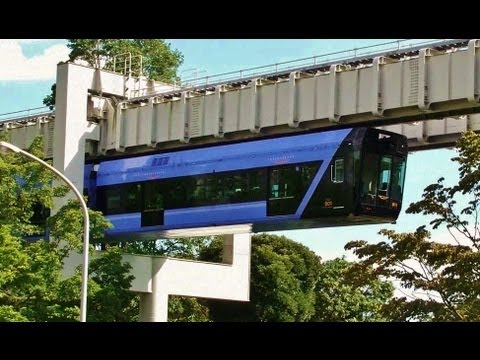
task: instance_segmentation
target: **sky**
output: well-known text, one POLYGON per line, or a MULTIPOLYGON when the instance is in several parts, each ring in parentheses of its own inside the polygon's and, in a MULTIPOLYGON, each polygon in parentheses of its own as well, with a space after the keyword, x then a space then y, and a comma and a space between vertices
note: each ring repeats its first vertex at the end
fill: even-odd
MULTIPOLYGON (((362 47, 387 43, 396 39, 287 39, 220 39, 166 39, 173 49, 178 49, 184 56, 184 62, 178 71, 182 78, 188 79, 260 66, 362 47)), ((404 214, 409 203, 420 199, 424 188, 444 176, 447 184, 453 184, 458 177, 456 164, 449 160, 456 154, 451 148, 410 153, 407 163, 404 202, 401 214, 395 224, 369 225, 274 232, 279 235, 284 235, 309 247, 325 260, 345 255, 350 260, 354 256, 343 249, 349 240, 364 240, 375 242, 387 240, 377 233, 382 228, 392 229, 398 232, 414 231, 417 227, 428 223, 431 218, 420 215, 404 214)), ((16 39, 12 40, 0 40, 0 114, 41 107, 43 98, 50 93, 50 87, 55 82, 56 66, 58 62, 67 60, 69 52, 66 40, 47 40, 16 39)), ((444 231, 433 232, 437 238, 449 237, 444 231)), ((424 42, 428 39, 407 42, 424 42)), ((371 50, 386 48, 380 47, 371 50)))

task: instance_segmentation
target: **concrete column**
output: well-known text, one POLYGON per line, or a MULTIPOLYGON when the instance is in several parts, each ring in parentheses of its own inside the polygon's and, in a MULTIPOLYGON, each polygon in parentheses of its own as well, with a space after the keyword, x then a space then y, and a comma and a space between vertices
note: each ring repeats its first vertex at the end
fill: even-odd
MULTIPOLYGON (((57 66, 57 82, 55 111, 56 115, 54 132, 53 153, 53 166, 64 173, 74 184, 82 192, 83 184, 83 177, 85 145, 83 138, 85 132, 88 124, 87 120, 87 91, 90 86, 94 70, 66 63, 57 66)), ((62 206, 67 199, 56 204, 58 208, 62 206)))
POLYGON ((228 235, 224 235, 223 249, 222 258, 222 262, 225 264, 233 264, 234 248, 234 234, 226 234, 228 235))
POLYGON ((144 257, 138 259, 142 261, 134 262, 132 274, 145 274, 145 267, 140 263, 146 263, 151 258, 151 277, 144 278, 142 282, 137 283, 133 291, 140 292, 140 313, 139 320, 143 322, 164 322, 168 320, 168 295, 177 295, 245 301, 249 301, 250 275, 250 256, 251 234, 247 233, 224 235, 223 262, 217 264, 178 259, 155 257, 144 257))
POLYGON ((168 322, 168 294, 160 290, 162 289, 157 289, 152 293, 140 293, 140 310, 139 322, 168 322))
MULTIPOLYGON (((53 148, 53 166, 71 180, 80 192, 82 193, 85 151, 85 140, 97 125, 87 121, 88 90, 101 86, 103 91, 121 96, 123 92, 123 75, 97 70, 92 68, 69 63, 62 63, 57 66, 57 70, 54 137, 53 148)), ((56 204, 57 209, 62 206, 67 199, 66 198, 56 204)))
POLYGON ((151 289, 151 293, 140 293, 140 309, 139 322, 168 322, 168 284, 162 280, 165 274, 161 271, 163 266, 168 260, 167 258, 159 257, 154 257, 152 261, 151 289))
MULTIPOLYGON (((85 140, 90 137, 93 132, 98 131, 98 125, 87 121, 88 90, 93 88, 98 92, 102 90, 111 94, 123 95, 123 75, 99 70, 89 67, 68 63, 61 63, 57 67, 55 114, 55 121, 53 147, 53 166, 65 175, 82 194, 83 190, 83 180, 85 160, 85 140)), ((83 261, 79 253, 71 253, 69 258, 65 259, 64 272, 65 277, 73 274, 75 267, 83 261)), ((65 204, 69 198, 75 198, 71 190, 65 198, 56 199, 52 211, 54 213, 65 204)), ((61 180, 57 184, 65 185, 61 180)))

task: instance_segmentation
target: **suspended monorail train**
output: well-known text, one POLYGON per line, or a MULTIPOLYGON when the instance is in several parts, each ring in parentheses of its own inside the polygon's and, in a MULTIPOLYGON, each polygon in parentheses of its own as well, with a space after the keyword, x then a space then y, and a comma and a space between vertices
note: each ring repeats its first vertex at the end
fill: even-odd
POLYGON ((401 135, 373 128, 352 128, 303 134, 152 154, 118 159, 108 159, 85 164, 84 193, 88 196, 90 208, 102 211, 115 227, 107 231, 105 238, 115 240, 152 239, 161 237, 168 230, 241 224, 251 224, 253 232, 318 227, 382 223, 395 221, 401 211, 408 150, 406 138, 401 135))

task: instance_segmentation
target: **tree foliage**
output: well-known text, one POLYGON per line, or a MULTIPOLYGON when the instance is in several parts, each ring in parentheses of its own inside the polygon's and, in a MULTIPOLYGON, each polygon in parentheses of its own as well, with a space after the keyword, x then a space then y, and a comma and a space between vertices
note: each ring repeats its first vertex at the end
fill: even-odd
POLYGON ((367 267, 359 268, 358 264, 350 262, 343 258, 336 258, 336 259, 324 262, 321 267, 317 284, 315 313, 311 321, 327 321, 331 322, 338 321, 385 321, 388 319, 382 314, 382 309, 393 297, 393 292, 394 288, 391 282, 380 279, 374 272, 372 267, 367 267))
MULTIPOLYGON (((45 241, 45 226, 38 221, 38 216, 42 209, 52 208, 54 197, 65 195, 69 189, 65 186, 52 187, 55 175, 37 162, 33 162, 18 154, 13 153, 0 156, 0 246, 0 321, 77 321, 79 316, 80 291, 81 277, 79 272, 73 277, 65 278, 62 271, 65 258, 70 250, 79 248, 82 243, 83 225, 83 217, 78 200, 71 200, 54 215, 48 219, 47 226, 51 235, 55 235, 55 241, 45 241), (40 240, 32 242, 32 236, 40 240)), ((106 258, 92 261, 92 278, 89 283, 90 295, 89 300, 100 309, 101 315, 95 311, 95 306, 88 312, 90 317, 114 320, 126 320, 114 305, 120 303, 124 310, 128 308, 126 289, 131 281, 126 264, 120 263, 117 255, 107 253, 106 258), (106 306, 112 309, 110 313, 105 310, 106 306)), ((94 241, 99 239, 110 225, 99 212, 90 211, 91 221, 90 235, 94 241)), ((36 138, 28 150, 41 159, 43 146, 41 138, 36 138)))
MULTIPOLYGON (((67 250, 75 250, 82 251, 83 245, 83 223, 84 217, 81 211, 80 202, 76 199, 69 199, 65 205, 57 211, 55 215, 48 217, 46 225, 53 242, 58 246, 63 242, 63 247, 67 250)), ((112 224, 106 219, 100 211, 88 209, 90 224, 90 229, 89 236, 91 243, 97 243, 103 241, 105 230, 111 228, 112 224)))
MULTIPOLYGON (((0 225, 0 304, 2 321, 23 321, 74 320, 78 315, 78 305, 71 307, 61 305, 71 300, 67 294, 61 291, 65 281, 61 277, 63 252, 53 244, 43 240, 33 243, 29 243, 18 237, 12 236, 8 225, 0 225)), ((75 301, 78 302, 78 296, 75 301)))
POLYGON ((113 57, 116 55, 129 54, 133 57, 141 55, 143 59, 142 63, 143 67, 143 75, 155 80, 167 82, 178 80, 177 73, 178 67, 183 63, 183 55, 177 50, 172 49, 168 43, 161 39, 68 39, 68 46, 71 50, 69 57, 69 61, 83 60, 87 62, 90 66, 98 68, 102 67, 102 59, 106 60, 104 68, 108 70, 113 70, 113 57))
POLYGON ((123 250, 128 253, 142 255, 163 256, 187 259, 194 260, 198 258, 202 250, 208 246, 216 237, 185 237, 183 238, 169 239, 171 238, 148 241, 131 241, 121 244, 123 250))
POLYGON ((55 83, 51 85, 51 90, 50 94, 46 95, 43 100, 43 104, 46 106, 48 106, 50 110, 53 110, 55 106, 56 92, 56 83, 55 83))
POLYGON ((480 135, 467 131, 456 144, 458 155, 451 160, 459 164, 459 181, 453 186, 446 186, 443 178, 425 188, 422 199, 408 206, 407 213, 429 215, 434 217, 429 223, 435 229, 444 228, 451 236, 451 242, 431 241, 431 233, 423 226, 410 233, 399 233, 389 230, 379 232, 390 240, 376 244, 368 244, 363 241, 352 241, 345 248, 352 249, 362 260, 363 269, 374 265, 377 274, 399 280, 405 288, 413 291, 413 295, 399 298, 392 302, 387 310, 393 320, 450 321, 480 321, 480 255, 479 251, 480 231, 478 221, 480 194, 480 135), (457 201, 460 197, 467 198, 467 205, 462 208, 457 201))
POLYGON ((210 321, 209 310, 204 299, 199 299, 191 297, 179 296, 169 296, 168 315, 168 321, 175 322, 205 322, 210 321))
MULTIPOLYGON (((63 196, 67 191, 67 186, 53 187, 50 185, 54 178, 54 174, 46 169, 39 163, 26 160, 24 156, 11 152, 0 157, 0 173, 2 181, 0 187, 0 224, 11 225, 10 230, 14 236, 24 237, 33 235, 44 230, 31 221, 36 211, 42 208, 51 208, 53 204, 53 196, 63 196)), ((36 138, 29 148, 29 152, 36 156, 43 156, 43 144, 40 138, 36 138)))
MULTIPOLYGON (((236 302, 213 300, 208 300, 211 317, 214 321, 308 321, 315 312, 315 287, 318 279, 320 268, 320 260, 318 256, 306 247, 283 236, 260 234, 252 237, 251 274, 250 302, 236 302)), ((202 253, 201 258, 208 261, 221 261, 222 245, 221 241, 215 240, 211 246, 202 253)))
MULTIPOLYGON (((183 56, 180 51, 171 48, 170 44, 161 39, 68 39, 68 46, 71 50, 69 57, 69 61, 84 61, 89 65, 96 68, 104 68, 107 70, 114 70, 114 63, 113 58, 115 55, 130 54, 134 57, 132 61, 132 70, 134 75, 139 76, 139 62, 134 59, 141 54, 143 69, 142 75, 146 76, 150 79, 171 83, 179 80, 177 73, 179 67, 183 62, 183 56)), ((52 109, 55 104, 55 96, 56 84, 52 85, 51 93, 44 98, 43 103, 52 109)), ((116 60, 121 63, 120 66, 125 63, 121 57, 116 60)))
POLYGON ((132 269, 131 265, 122 260, 122 254, 119 247, 110 247, 99 257, 92 260, 90 267, 90 272, 93 283, 91 287, 91 298, 89 304, 88 321, 114 322, 123 321, 134 321, 138 320, 139 309, 137 296, 129 290, 134 276, 128 273, 132 269))

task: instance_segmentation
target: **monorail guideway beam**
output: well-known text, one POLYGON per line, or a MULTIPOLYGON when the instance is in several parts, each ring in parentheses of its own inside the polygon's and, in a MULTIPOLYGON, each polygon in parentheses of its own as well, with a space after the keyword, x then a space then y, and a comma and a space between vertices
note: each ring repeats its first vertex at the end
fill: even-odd
MULTIPOLYGON (((225 143, 229 141, 321 129, 356 126, 383 127, 415 121, 435 124, 408 128, 407 132, 412 133, 417 131, 415 145, 428 147, 428 138, 433 130, 437 144, 443 144, 440 136, 451 135, 448 131, 464 120, 454 121, 448 119, 445 134, 439 132, 434 119, 453 118, 464 115, 480 113, 480 41, 475 39, 462 39, 425 44, 426 48, 416 47, 376 53, 366 57, 344 58, 323 63, 262 74, 256 71, 254 76, 187 88, 153 83, 143 89, 143 97, 129 98, 124 96, 126 78, 122 75, 72 64, 60 64, 58 68, 58 86, 62 88, 58 95, 55 122, 50 113, 48 122, 39 124, 38 130, 28 122, 22 125, 18 120, 11 124, 1 122, 0 129, 12 128, 10 142, 24 148, 24 139, 37 131, 46 136, 48 157, 52 157, 53 148, 57 149, 55 164, 67 170, 69 179, 80 166, 67 166, 71 161, 80 164, 82 159, 76 159, 71 150, 62 154, 63 142, 82 147, 90 158, 147 152, 185 147, 187 142, 193 145, 225 143), (90 93, 87 107, 84 99, 90 93), (66 89, 70 90, 66 104, 66 89), (78 141, 79 136, 90 141, 78 141), (70 120, 65 124, 67 113, 70 120)), ((476 122, 468 118, 467 129, 478 130, 476 122)))
POLYGON ((98 145, 98 155, 110 155, 183 147, 188 143, 197 145, 264 136, 340 127, 361 126, 375 127, 414 121, 440 118, 480 112, 480 41, 474 39, 449 46, 438 46, 397 54, 379 55, 362 62, 346 61, 327 66, 319 64, 316 69, 293 69, 288 73, 263 75, 222 84, 159 93, 146 97, 129 99, 116 103, 114 115, 99 123, 102 135, 98 145))

